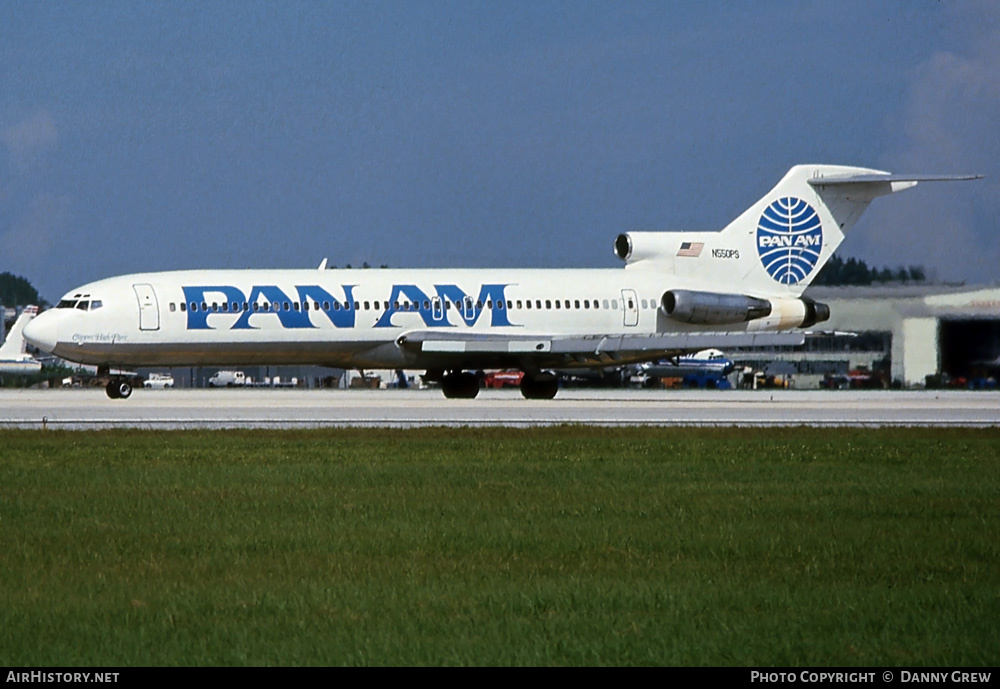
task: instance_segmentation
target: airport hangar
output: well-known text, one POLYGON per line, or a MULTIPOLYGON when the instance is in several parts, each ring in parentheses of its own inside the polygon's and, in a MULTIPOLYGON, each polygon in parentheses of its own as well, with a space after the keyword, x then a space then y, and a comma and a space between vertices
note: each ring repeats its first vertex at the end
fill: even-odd
POLYGON ((981 379, 1000 374, 1000 286, 977 286, 910 283, 893 285, 808 288, 806 295, 830 306, 831 319, 814 327, 815 332, 803 346, 751 351, 727 352, 739 365, 764 370, 775 361, 784 362, 777 371, 792 375, 795 387, 815 388, 827 376, 843 375, 853 370, 881 371, 894 386, 923 387, 928 377, 943 373, 952 378, 981 379))

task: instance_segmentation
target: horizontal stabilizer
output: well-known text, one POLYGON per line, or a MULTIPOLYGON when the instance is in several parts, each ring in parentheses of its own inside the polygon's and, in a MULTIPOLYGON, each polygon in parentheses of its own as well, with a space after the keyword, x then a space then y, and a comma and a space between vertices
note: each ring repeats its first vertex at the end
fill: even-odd
POLYGON ((896 174, 860 174, 858 175, 838 176, 810 178, 806 181, 812 186, 826 186, 856 184, 906 182, 963 181, 981 179, 984 175, 918 175, 896 174))

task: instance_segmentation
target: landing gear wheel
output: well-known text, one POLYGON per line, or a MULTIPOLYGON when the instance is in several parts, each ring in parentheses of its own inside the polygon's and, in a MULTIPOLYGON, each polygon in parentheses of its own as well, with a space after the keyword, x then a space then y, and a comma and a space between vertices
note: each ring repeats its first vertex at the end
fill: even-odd
POLYGON ((542 374, 535 377, 524 376, 521 381, 520 388, 523 397, 527 399, 554 399, 558 390, 558 378, 552 374, 542 374))
POLYGON ((478 395, 479 389, 479 381, 477 376, 471 373, 465 372, 452 372, 442 376, 442 389, 446 398, 473 399, 478 395))
POLYGON ((132 388, 131 384, 124 380, 111 380, 106 387, 106 394, 112 399, 127 399, 132 393, 132 388))

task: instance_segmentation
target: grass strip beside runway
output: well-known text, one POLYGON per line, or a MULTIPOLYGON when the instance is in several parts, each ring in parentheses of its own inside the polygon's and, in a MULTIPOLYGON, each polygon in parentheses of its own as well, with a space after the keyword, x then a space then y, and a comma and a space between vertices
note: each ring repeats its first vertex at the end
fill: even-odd
POLYGON ((0 664, 9 666, 250 665, 997 665, 1000 656, 1000 430, 630 429, 563 427, 531 430, 463 429, 200 432, 5 432, 0 458, 0 664))

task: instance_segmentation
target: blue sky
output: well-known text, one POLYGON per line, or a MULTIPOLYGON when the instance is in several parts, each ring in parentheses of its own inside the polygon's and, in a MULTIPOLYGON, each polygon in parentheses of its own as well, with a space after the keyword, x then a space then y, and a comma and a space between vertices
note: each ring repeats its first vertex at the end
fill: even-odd
POLYGON ((622 230, 718 230, 763 194, 796 162, 854 164, 901 172, 986 174, 982 181, 919 188, 875 203, 840 250, 879 266, 922 264, 941 280, 995 283, 1000 263, 1000 4, 985 1, 779 2, 24 2, 0 1, 0 268, 28 277, 49 301, 83 282, 122 273, 186 268, 315 267, 324 256, 332 263, 427 267, 615 267, 612 240, 622 230))

